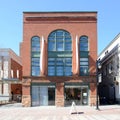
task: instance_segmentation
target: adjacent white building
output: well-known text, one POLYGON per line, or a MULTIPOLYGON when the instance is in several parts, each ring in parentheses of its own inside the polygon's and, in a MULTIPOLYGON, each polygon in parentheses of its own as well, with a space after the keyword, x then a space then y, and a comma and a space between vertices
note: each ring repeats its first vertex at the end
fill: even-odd
POLYGON ((98 61, 99 59, 102 66, 101 70, 100 71, 102 75, 102 81, 99 85, 99 96, 101 104, 109 104, 120 103, 120 32, 110 43, 110 44, 99 54, 98 61))

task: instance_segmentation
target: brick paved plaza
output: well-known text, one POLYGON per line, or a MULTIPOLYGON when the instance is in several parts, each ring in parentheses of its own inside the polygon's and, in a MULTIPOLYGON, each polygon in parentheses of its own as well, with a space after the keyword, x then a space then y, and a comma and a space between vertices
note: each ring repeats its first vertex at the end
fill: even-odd
POLYGON ((96 110, 95 107, 85 106, 76 106, 76 110, 75 112, 75 109, 72 109, 72 113, 74 114, 70 114, 71 108, 72 107, 31 107, 25 108, 20 106, 20 104, 16 104, 12 105, 10 104, 6 106, 0 106, 0 120, 120 120, 120 105, 102 106, 100 106, 100 111, 96 110), (78 114, 76 114, 76 112, 77 110, 78 114))

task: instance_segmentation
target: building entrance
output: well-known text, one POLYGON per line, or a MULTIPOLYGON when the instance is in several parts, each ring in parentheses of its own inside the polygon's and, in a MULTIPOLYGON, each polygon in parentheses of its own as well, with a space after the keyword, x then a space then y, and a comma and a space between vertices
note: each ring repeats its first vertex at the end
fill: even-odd
POLYGON ((88 105, 88 86, 65 86, 65 106, 70 106, 72 103, 74 101, 76 105, 88 105))
POLYGON ((32 106, 42 106, 55 105, 55 86, 53 85, 48 85, 50 86, 46 85, 32 85, 32 106))

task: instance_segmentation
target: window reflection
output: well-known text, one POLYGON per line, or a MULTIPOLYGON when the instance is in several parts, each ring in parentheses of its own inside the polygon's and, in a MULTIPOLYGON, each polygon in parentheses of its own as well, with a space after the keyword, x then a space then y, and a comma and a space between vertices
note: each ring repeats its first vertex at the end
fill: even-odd
POLYGON ((66 31, 62 30, 57 30, 53 32, 49 35, 48 40, 48 44, 49 42, 48 47, 48 51, 63 51, 67 50, 71 51, 71 38, 70 34, 66 31))
POLYGON ((48 75, 51 76, 70 76, 72 72, 72 58, 70 57, 64 57, 66 56, 60 57, 58 54, 58 53, 61 55, 65 53, 67 52, 65 51, 71 51, 72 47, 70 46, 72 46, 72 42, 71 38, 70 33, 64 30, 58 30, 54 31, 49 35, 48 40, 48 52, 49 56, 48 61, 48 75), (52 54, 49 54, 49 52, 52 52, 52 54), (54 58, 54 54, 56 55, 54 58), (60 52, 62 51, 62 53, 59 53, 60 52))
POLYGON ((88 62, 88 58, 80 58, 80 74, 83 75, 88 75, 88 64, 89 66, 88 62))
POLYGON ((81 36, 80 39, 80 51, 82 55, 83 53, 84 57, 81 55, 80 56, 80 75, 84 75, 82 76, 87 75, 88 75, 89 63, 89 58, 88 54, 85 53, 88 52, 88 37, 86 36, 81 36))
POLYGON ((80 51, 88 51, 88 37, 87 36, 84 36, 80 37, 80 51))
POLYGON ((51 76, 71 76, 72 74, 72 58, 48 58, 48 75, 51 76))
POLYGON ((34 76, 39 76, 40 74, 40 38, 38 36, 34 36, 33 38, 32 36, 31 43, 31 75, 34 76))

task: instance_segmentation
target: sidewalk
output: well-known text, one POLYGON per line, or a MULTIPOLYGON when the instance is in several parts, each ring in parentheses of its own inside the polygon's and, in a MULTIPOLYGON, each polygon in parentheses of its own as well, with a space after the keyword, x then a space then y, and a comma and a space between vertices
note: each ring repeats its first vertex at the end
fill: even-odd
POLYGON ((95 107, 85 106, 76 106, 76 110, 73 109, 73 111, 71 115, 70 113, 71 107, 54 107, 56 106, 48 107, 30 107, 26 108, 24 107, 20 107, 20 103, 18 108, 16 104, 16 107, 0 107, 0 120, 33 120, 120 120, 120 105, 102 106, 98 107, 100 108, 100 111, 96 110, 96 108, 95 107))

